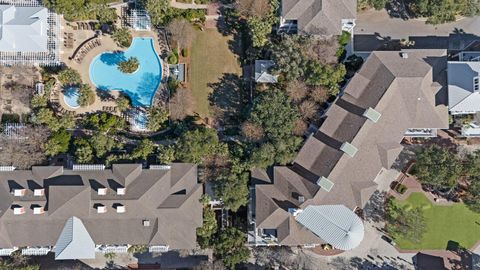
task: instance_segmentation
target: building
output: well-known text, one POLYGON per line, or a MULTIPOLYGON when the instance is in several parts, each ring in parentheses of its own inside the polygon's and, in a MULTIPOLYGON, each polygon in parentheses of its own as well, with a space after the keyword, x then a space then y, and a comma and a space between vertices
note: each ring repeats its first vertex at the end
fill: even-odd
POLYGON ((196 247, 196 228, 202 226, 202 206, 199 201, 202 194, 202 185, 197 182, 197 165, 180 163, 167 166, 152 166, 148 169, 143 169, 141 164, 129 164, 113 165, 111 170, 99 165, 76 165, 71 171, 57 166, 41 167, 34 167, 30 170, 15 170, 9 166, 0 170, 0 255, 8 255, 21 247, 24 255, 43 255, 51 251, 55 252, 55 259, 83 259, 94 258, 96 252, 110 252, 125 253, 130 245, 148 245, 151 252, 163 252, 173 249, 192 249, 196 247))
POLYGON ((59 65, 59 53, 58 34, 59 22, 55 13, 51 12, 46 8, 39 5, 32 1, 31 5, 27 5, 28 1, 21 5, 0 5, 0 12, 1 16, 0 21, 0 63, 4 65, 26 64, 27 65, 33 64, 44 65, 59 65))
POLYGON ((274 61, 270 60, 257 60, 255 61, 254 70, 254 79, 256 83, 277 83, 278 81, 278 75, 272 75, 271 72, 273 68, 275 65, 274 61))
POLYGON ((461 52, 459 55, 458 61, 448 61, 448 84, 449 110, 452 115, 458 119, 464 118, 470 121, 462 121, 462 134, 467 137, 473 137, 480 136, 480 120, 477 115, 480 111, 480 52, 470 51, 466 52, 461 52))
POLYGON ((357 9, 357 0, 281 0, 280 32, 304 34, 319 36, 325 36, 340 35, 344 31, 351 32, 355 26, 355 22, 357 9))
POLYGON ((249 234, 249 242, 253 245, 290 245, 310 247, 329 242, 335 248, 345 250, 355 248, 363 239, 363 224, 355 212, 363 208, 377 187, 376 179, 386 169, 390 168, 402 149, 401 141, 406 136, 433 136, 437 129, 448 129, 448 111, 446 97, 446 88, 443 84, 447 62, 445 50, 420 50, 399 52, 389 51, 374 51, 346 87, 342 96, 337 99, 327 112, 325 120, 317 131, 308 138, 296 157, 291 167, 276 167, 267 172, 257 170, 252 172, 252 201, 249 215, 251 227, 249 234))

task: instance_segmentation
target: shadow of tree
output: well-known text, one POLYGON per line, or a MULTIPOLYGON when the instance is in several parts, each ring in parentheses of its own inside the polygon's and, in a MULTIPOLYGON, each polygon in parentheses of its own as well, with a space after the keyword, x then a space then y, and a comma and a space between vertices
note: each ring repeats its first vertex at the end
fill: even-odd
POLYGON ((406 5, 404 0, 391 0, 393 1, 389 1, 385 6, 385 10, 386 9, 390 17, 395 18, 399 18, 405 20, 407 20, 411 18, 411 14, 409 13, 408 6, 406 5))
POLYGON ((123 52, 119 51, 118 52, 108 53, 101 54, 100 59, 101 61, 107 65, 114 66, 112 65, 117 65, 119 62, 127 60, 123 52))
POLYGON ((364 214, 365 218, 367 221, 376 222, 380 222, 384 220, 385 213, 384 204, 385 200, 386 192, 378 191, 378 190, 373 193, 373 194, 368 202, 364 208, 364 214))
POLYGON ((99 89, 97 87, 96 92, 97 96, 99 97, 101 101, 109 101, 114 99, 114 97, 111 93, 111 92, 107 90, 99 89))
POLYGON ((241 120, 238 116, 239 116, 242 102, 242 81, 240 77, 236 74, 229 73, 225 73, 219 81, 215 83, 208 84, 208 87, 212 88, 213 92, 209 96, 209 102, 211 107, 213 107, 214 116, 216 120, 222 123, 234 124, 238 124, 241 120))
POLYGON ((338 269, 351 270, 355 269, 390 270, 407 269, 411 269, 411 266, 409 266, 394 257, 386 257, 376 256, 378 257, 369 256, 368 259, 357 257, 348 258, 342 257, 333 258, 329 265, 336 267, 333 269, 338 269))

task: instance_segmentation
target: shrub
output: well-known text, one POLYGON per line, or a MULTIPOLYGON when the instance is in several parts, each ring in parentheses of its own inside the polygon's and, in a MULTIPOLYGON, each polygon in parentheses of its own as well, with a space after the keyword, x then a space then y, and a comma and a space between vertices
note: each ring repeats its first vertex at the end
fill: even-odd
POLYGON ((406 192, 407 188, 405 185, 401 184, 400 184, 396 186, 396 190, 398 193, 403 194, 406 192))
POLYGON ((79 92, 78 102, 81 107, 85 107, 90 105, 94 103, 95 101, 95 92, 93 91, 92 90, 88 84, 84 84, 80 87, 79 92))
POLYGON ((178 62, 178 57, 173 53, 169 55, 167 61, 168 59, 168 63, 171 64, 177 64, 178 62))
POLYGON ((183 50, 182 48, 182 56, 184 57, 188 57, 189 56, 189 52, 188 48, 184 48, 183 50))
POLYGON ((3 114, 1 118, 1 123, 16 123, 20 122, 20 116, 17 114, 3 114))

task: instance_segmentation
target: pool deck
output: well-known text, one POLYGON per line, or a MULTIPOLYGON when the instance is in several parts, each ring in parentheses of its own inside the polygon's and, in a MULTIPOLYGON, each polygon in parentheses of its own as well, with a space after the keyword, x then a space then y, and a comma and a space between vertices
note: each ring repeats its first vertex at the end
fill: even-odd
MULTIPOLYGON (((92 49, 88 52, 80 63, 69 59, 75 49, 85 40, 89 39, 95 35, 94 31, 90 30, 75 30, 63 23, 64 27, 63 32, 73 32, 78 40, 72 49, 62 48, 62 54, 61 56, 66 65, 76 70, 80 73, 83 82, 89 84, 95 91, 96 87, 90 79, 89 72, 89 68, 91 63, 96 56, 106 51, 126 50, 128 48, 122 48, 118 46, 109 35, 101 35, 97 37, 101 42, 101 45, 92 49)), ((99 111, 104 111, 104 107, 115 107, 116 105, 115 99, 120 93, 117 91, 109 91, 112 97, 102 100, 97 94, 95 101, 92 105, 75 109, 71 108, 65 103, 62 91, 57 86, 58 96, 58 101, 63 108, 67 111, 73 111, 77 114, 89 113, 99 111)), ((132 31, 133 38, 138 37, 150 37, 154 39, 154 45, 157 55, 161 55, 165 49, 159 45, 159 37, 155 31, 132 31)), ((166 77, 169 73, 162 72, 162 84, 166 81, 166 77)), ((160 58, 163 67, 168 67, 168 63, 164 60, 160 58)), ((157 103, 156 99, 158 95, 156 93, 153 104, 157 103)), ((156 92, 160 92, 162 86, 160 85, 156 92)))

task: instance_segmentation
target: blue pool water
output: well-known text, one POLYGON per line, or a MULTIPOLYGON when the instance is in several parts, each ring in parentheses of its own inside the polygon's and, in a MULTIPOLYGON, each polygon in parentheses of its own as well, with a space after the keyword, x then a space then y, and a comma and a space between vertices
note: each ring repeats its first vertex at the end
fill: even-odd
POLYGON ((160 60, 154 48, 153 38, 134 38, 130 47, 125 52, 105 52, 97 56, 92 62, 90 66, 90 78, 99 90, 118 90, 123 92, 131 98, 133 106, 151 106, 155 93, 160 84, 162 75, 162 68, 160 60), (135 72, 131 74, 122 73, 117 67, 119 62, 135 56, 139 61, 139 69, 135 72))
POLYGON ((67 105, 72 108, 75 109, 79 108, 80 106, 78 102, 79 94, 79 88, 77 87, 69 87, 64 90, 64 100, 67 105))

